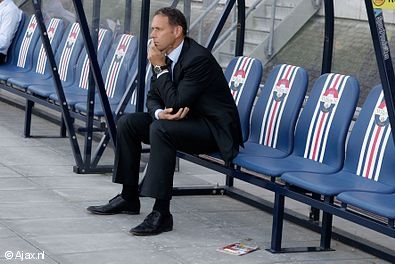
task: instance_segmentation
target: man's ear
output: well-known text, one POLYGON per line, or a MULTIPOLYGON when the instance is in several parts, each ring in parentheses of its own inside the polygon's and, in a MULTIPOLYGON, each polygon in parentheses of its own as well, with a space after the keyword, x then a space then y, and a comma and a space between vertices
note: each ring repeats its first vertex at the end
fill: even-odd
POLYGON ((183 32, 183 28, 180 26, 176 26, 175 29, 176 37, 178 38, 182 36, 183 32))

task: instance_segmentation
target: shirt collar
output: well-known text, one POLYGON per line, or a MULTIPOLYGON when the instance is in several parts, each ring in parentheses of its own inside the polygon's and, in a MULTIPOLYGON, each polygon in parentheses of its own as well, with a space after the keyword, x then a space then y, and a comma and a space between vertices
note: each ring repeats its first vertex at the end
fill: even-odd
POLYGON ((170 52, 167 56, 172 60, 174 66, 176 64, 180 56, 184 41, 184 39, 175 49, 170 52))

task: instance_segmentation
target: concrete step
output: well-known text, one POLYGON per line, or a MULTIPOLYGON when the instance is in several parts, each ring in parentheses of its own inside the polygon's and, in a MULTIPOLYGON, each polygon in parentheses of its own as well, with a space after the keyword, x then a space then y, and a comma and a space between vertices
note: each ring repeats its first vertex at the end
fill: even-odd
MULTIPOLYGON (((281 48, 309 18, 316 8, 310 0, 278 0, 276 3, 276 11, 274 23, 274 27, 275 33, 273 41, 273 53, 269 56, 272 56, 281 49, 281 48)), ((270 59, 267 52, 268 40, 271 26, 272 1, 268 0, 259 4, 246 20, 245 40, 244 55, 251 56, 261 59, 263 63, 270 59)), ((226 59, 232 57, 229 55, 234 54, 235 44, 235 33, 232 33, 230 37, 226 40, 217 48, 221 51, 214 51, 214 54, 222 65, 227 65, 230 60, 226 61, 226 59)))
MULTIPOLYGON (((254 29, 266 32, 268 32, 270 31, 271 23, 272 23, 270 17, 266 17, 254 16, 252 17, 246 21, 246 29, 254 29)), ((279 25, 280 24, 282 20, 276 18, 274 22, 275 27, 279 25)))
MULTIPOLYGON (((254 17, 270 18, 272 13, 272 7, 271 5, 263 4, 259 6, 258 6, 256 11, 254 13, 254 17)), ((292 11, 293 7, 281 6, 276 6, 276 11, 275 13, 276 19, 280 19, 281 20, 288 16, 291 11, 292 11)))
MULTIPOLYGON (((233 58, 235 52, 236 42, 235 38, 230 39, 232 40, 227 41, 223 44, 221 48, 216 55, 218 61, 222 68, 226 68, 231 58, 233 58)), ((244 49, 243 54, 252 54, 258 47, 262 42, 262 41, 256 42, 258 41, 249 41, 246 39, 244 43, 244 49)), ((266 35, 261 38, 263 39, 267 38, 268 34, 269 33, 265 33, 265 34, 266 35)))
MULTIPOLYGON (((302 0, 277 0, 276 2, 276 6, 281 7, 288 7, 293 8, 297 6, 302 0)), ((264 4, 267 5, 271 5, 272 1, 265 1, 264 4)))
POLYGON ((310 0, 300 0, 297 6, 293 8, 291 13, 278 24, 275 28, 275 33, 273 39, 272 51, 269 57, 265 50, 268 44, 267 40, 265 40, 260 44, 254 52, 248 55, 254 57, 259 58, 263 61, 267 61, 279 51, 309 19, 313 16, 317 9, 310 0))

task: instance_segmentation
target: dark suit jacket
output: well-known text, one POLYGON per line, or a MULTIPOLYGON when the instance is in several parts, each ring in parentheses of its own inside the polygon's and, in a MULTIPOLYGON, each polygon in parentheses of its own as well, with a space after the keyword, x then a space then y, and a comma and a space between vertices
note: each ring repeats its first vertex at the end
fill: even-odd
POLYGON ((188 107, 190 108, 187 118, 203 118, 207 123, 214 136, 224 161, 229 162, 235 157, 242 142, 242 135, 238 111, 222 70, 210 51, 200 45, 192 39, 186 37, 183 46, 178 62, 174 65, 173 76, 173 82, 169 74, 165 74, 156 79, 155 75, 151 80, 151 87, 147 97, 147 108, 154 119, 154 114, 157 109, 172 108, 176 110, 182 107, 188 107))

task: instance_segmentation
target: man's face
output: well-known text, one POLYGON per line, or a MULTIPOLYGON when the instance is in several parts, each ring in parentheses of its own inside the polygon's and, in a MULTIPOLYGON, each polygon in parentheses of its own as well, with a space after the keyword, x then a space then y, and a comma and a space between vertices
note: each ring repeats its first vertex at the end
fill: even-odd
POLYGON ((177 30, 178 32, 177 27, 175 27, 169 24, 168 17, 166 16, 161 15, 157 15, 153 17, 153 18, 151 26, 151 37, 153 40, 155 46, 162 52, 166 52, 174 48, 174 44, 178 35, 177 30))

